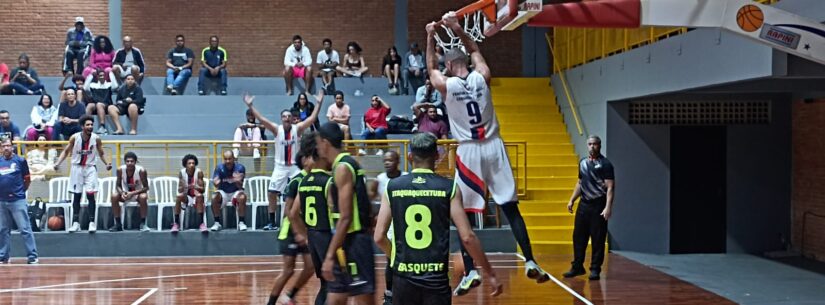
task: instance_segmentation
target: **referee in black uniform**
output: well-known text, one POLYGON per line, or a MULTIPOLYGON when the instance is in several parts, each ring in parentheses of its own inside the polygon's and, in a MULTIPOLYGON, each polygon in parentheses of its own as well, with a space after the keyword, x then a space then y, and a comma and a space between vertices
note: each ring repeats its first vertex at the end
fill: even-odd
POLYGON ((472 231, 463 209, 460 191, 453 180, 439 176, 433 172, 438 154, 437 149, 437 138, 429 133, 418 133, 411 140, 411 158, 414 168, 409 175, 401 176, 389 181, 383 196, 374 234, 374 238, 379 247, 390 257, 393 271, 392 304, 397 305, 415 304, 438 305, 451 305, 451 289, 448 276, 449 260, 450 219, 452 218, 464 246, 470 253, 474 261, 481 265, 493 290, 493 296, 501 293, 502 286, 498 282, 478 240, 472 231), (388 241, 386 234, 391 224, 394 229, 393 241, 388 241))
POLYGON ((579 165, 579 178, 567 207, 569 212, 573 213, 574 202, 581 196, 580 203, 576 211, 573 238, 574 258, 571 269, 562 276, 569 278, 585 274, 584 261, 588 240, 592 238, 592 254, 589 280, 599 280, 605 251, 604 247, 607 235, 607 221, 611 217, 614 194, 614 169, 612 163, 600 153, 601 145, 601 138, 592 134, 587 141, 589 156, 580 160, 579 165))

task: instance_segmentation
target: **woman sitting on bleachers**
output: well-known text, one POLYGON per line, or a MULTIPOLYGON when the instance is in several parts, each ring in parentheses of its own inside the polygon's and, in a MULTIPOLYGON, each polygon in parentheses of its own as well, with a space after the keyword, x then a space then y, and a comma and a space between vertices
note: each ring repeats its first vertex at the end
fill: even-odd
MULTIPOLYGON (((301 122, 307 119, 315 109, 315 105, 309 101, 305 93, 300 93, 298 97, 291 110, 292 113, 297 113, 298 122, 301 122)), ((310 127, 313 131, 320 127, 318 120, 317 120, 310 127)))
POLYGON ((96 77, 96 75, 91 75, 98 70, 104 71, 107 78, 108 78, 112 69, 113 62, 115 55, 115 50, 109 38, 105 35, 101 35, 96 37, 93 43, 93 46, 89 60, 89 66, 83 70, 83 75, 86 84, 92 82, 96 77))
POLYGON ((36 141, 40 135, 44 136, 46 140, 53 140, 53 128, 58 116, 58 106, 54 105, 51 96, 47 94, 43 94, 40 98, 37 105, 33 107, 31 114, 32 125, 25 131, 27 141, 36 141))

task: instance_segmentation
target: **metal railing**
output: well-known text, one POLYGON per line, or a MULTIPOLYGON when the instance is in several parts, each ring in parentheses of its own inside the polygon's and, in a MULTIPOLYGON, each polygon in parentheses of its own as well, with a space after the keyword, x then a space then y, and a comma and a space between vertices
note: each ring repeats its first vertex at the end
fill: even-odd
MULTIPOLYGON (((237 161, 247 167, 247 176, 269 176, 274 168, 274 159, 271 155, 272 141, 251 142, 240 142, 216 140, 144 140, 122 141, 102 141, 105 156, 116 167, 121 165, 123 154, 130 151, 137 153, 139 163, 153 176, 176 176, 181 167, 181 159, 187 154, 198 156, 200 168, 209 173, 221 162, 223 152, 238 148, 240 156, 237 161), (260 158, 253 157, 251 144, 259 144, 260 158)), ((374 176, 383 171, 381 158, 374 155, 377 150, 395 150, 401 157, 400 168, 405 171, 411 171, 411 164, 405 162, 410 140, 346 140, 343 149, 355 155, 361 148, 369 151, 373 155, 356 156, 369 176, 374 176)), ((516 180, 519 196, 525 196, 527 185, 527 142, 509 142, 505 143, 516 180)), ((444 176, 452 178, 455 172, 455 151, 459 144, 454 140, 439 140, 439 159, 436 165, 436 172, 444 176)), ((18 154, 25 157, 31 150, 40 149, 47 157, 49 149, 55 149, 54 154, 60 152, 68 141, 15 141, 18 154)), ((43 174, 44 178, 68 175, 70 161, 65 159, 58 172, 51 171, 43 174)), ((100 177, 112 176, 112 172, 100 171, 100 177)), ((47 164, 56 160, 47 160, 47 164)))
MULTIPOLYGON (((657 41, 688 32, 688 27, 643 27, 636 29, 574 28, 555 27, 551 38, 548 32, 547 37, 549 46, 554 50, 553 71, 556 73, 600 59, 653 43, 657 41)), ((755 0, 755 2, 771 5, 780 0, 755 0)))

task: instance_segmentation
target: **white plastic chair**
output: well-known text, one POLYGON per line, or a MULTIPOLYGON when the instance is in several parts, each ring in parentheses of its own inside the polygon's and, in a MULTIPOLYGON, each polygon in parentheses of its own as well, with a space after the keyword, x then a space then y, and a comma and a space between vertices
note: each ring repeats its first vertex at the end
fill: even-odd
MULTIPOLYGON (((209 208, 211 208, 210 202, 209 191, 210 186, 211 182, 206 178, 204 178, 204 204, 203 223, 205 224, 207 223, 207 219, 206 215, 209 208)), ((182 231, 186 223, 185 218, 187 213, 184 208, 181 212, 181 217, 180 221, 181 229, 182 231)), ((158 207, 159 211, 160 213, 160 207, 158 207)))
MULTIPOLYGON (((64 228, 67 233, 70 226, 68 223, 73 219, 73 210, 71 201, 72 199, 68 190, 69 178, 67 177, 58 177, 50 179, 49 183, 49 199, 45 206, 46 216, 50 208, 62 208, 64 211, 64 228)), ((48 225, 45 229, 48 230, 48 225)))
MULTIPOLYGON (((252 210, 252 215, 251 229, 256 231, 257 216, 258 208, 263 206, 268 207, 268 189, 270 181, 270 176, 256 176, 246 179, 244 182, 244 187, 247 197, 247 204, 252 210)), ((280 198, 278 200, 278 204, 282 206, 280 198)))
POLYGON ((157 229, 158 231, 162 230, 162 220, 164 208, 170 208, 174 209, 179 185, 179 179, 176 177, 171 177, 166 176, 162 177, 158 177, 151 180, 151 189, 153 193, 154 203, 157 207, 157 229))
POLYGON ((116 177, 106 177, 98 180, 99 181, 97 196, 97 204, 95 210, 95 219, 99 219, 99 209, 102 207, 112 207, 111 197, 114 193, 116 188, 116 177))

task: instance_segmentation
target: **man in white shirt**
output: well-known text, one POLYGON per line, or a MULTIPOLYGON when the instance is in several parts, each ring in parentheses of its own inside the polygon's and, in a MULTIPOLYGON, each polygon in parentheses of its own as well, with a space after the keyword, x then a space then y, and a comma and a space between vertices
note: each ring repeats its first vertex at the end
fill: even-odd
POLYGON ((300 35, 295 35, 292 40, 293 42, 286 50, 284 58, 284 77, 286 84, 286 91, 287 95, 293 95, 293 78, 305 79, 305 92, 309 94, 313 79, 312 74, 312 59, 310 51, 308 47, 304 45, 303 41, 300 35))
POLYGON ((317 53, 316 59, 316 63, 320 66, 320 70, 319 74, 322 79, 322 85, 326 95, 335 91, 335 88, 330 86, 335 75, 335 69, 338 65, 340 61, 338 52, 332 49, 332 41, 328 38, 323 39, 323 49, 317 53))
POLYGON ((409 94, 416 94, 419 87, 421 87, 424 83, 426 71, 426 57, 421 51, 417 43, 413 42, 410 46, 410 50, 405 55, 404 60, 404 77, 408 84, 409 94))

